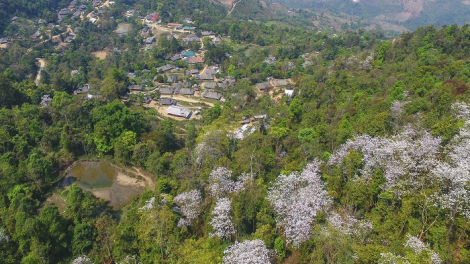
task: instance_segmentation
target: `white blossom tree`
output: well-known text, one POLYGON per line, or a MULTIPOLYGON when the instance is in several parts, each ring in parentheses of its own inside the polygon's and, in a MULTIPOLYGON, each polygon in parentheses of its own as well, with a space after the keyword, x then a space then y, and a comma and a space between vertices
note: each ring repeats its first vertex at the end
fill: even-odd
POLYGON ((420 263, 424 263, 441 264, 442 261, 439 255, 431 249, 430 250, 429 245, 421 241, 418 237, 407 234, 407 240, 404 245, 405 249, 408 249, 409 254, 403 257, 389 252, 385 253, 381 253, 381 257, 379 261, 380 264, 393 264, 420 263))
POLYGON ((343 216, 335 212, 329 214, 327 221, 331 226, 345 234, 352 236, 363 236, 370 232, 373 227, 372 222, 365 220, 359 220, 349 215, 343 216))
POLYGON ((178 223, 178 227, 182 228, 190 225, 193 220, 197 219, 201 211, 200 206, 202 202, 202 196, 200 191, 195 189, 191 191, 182 193, 178 195, 174 198, 174 202, 179 206, 182 214, 186 218, 181 218, 178 223))
POLYGON ((194 160, 197 165, 207 164, 211 165, 215 163, 218 159, 226 155, 229 144, 229 139, 226 132, 221 130, 214 130, 208 132, 200 137, 202 137, 201 143, 196 146, 194 153, 194 160))
POLYGON ((464 102, 455 102, 451 107, 452 111, 453 109, 453 114, 455 118, 460 119, 465 119, 470 120, 470 106, 464 102))
POLYGON ((469 208, 465 206, 470 194, 466 186, 470 179, 470 121, 467 121, 464 126, 453 139, 446 149, 447 157, 447 161, 440 161, 432 173, 440 180, 443 192, 439 200, 439 204, 442 208, 464 213, 465 216, 470 219, 470 213, 469 208))
MULTIPOLYGON (((432 172, 435 177, 439 180, 439 189, 430 199, 438 208, 444 211, 449 222, 446 234, 448 249, 450 252, 450 237, 454 224, 456 215, 461 215, 470 220, 470 206, 468 202, 470 199, 470 192, 469 188, 470 178, 470 122, 466 121, 465 125, 453 139, 446 149, 447 159, 439 162, 432 172)), ((461 113, 463 118, 470 117, 465 113, 461 113)))
POLYGON ((381 264, 409 264, 410 262, 405 258, 401 256, 388 252, 384 253, 381 253, 380 256, 381 256, 378 263, 381 264))
POLYGON ((301 173, 295 172, 288 175, 280 175, 274 184, 270 189, 267 198, 271 203, 277 216, 277 220, 278 226, 282 227, 286 237, 287 243, 291 243, 294 247, 298 247, 303 242, 309 239, 311 235, 311 230, 318 211, 325 209, 331 205, 332 201, 325 189, 324 184, 320 181, 319 168, 320 162, 316 160, 307 165, 301 173))
POLYGON ((428 131, 419 131, 408 126, 399 134, 390 138, 384 137, 372 137, 368 135, 357 136, 354 140, 349 140, 340 147, 330 158, 328 163, 331 165, 340 165, 344 158, 349 154, 351 150, 361 152, 363 156, 362 160, 364 165, 358 176, 369 181, 375 169, 382 169, 384 172, 384 177, 386 181, 383 189, 387 190, 391 188, 395 189, 397 195, 401 195, 405 193, 414 193, 428 187, 432 184, 434 179, 428 175, 438 162, 439 148, 441 141, 439 137, 433 137, 428 131))
POLYGON ((209 187, 209 193, 214 197, 222 197, 229 193, 235 193, 244 190, 246 180, 252 179, 246 174, 242 174, 239 181, 234 181, 231 179, 232 175, 232 171, 231 171, 224 167, 219 167, 211 171, 208 181, 209 187))
POLYGON ((138 261, 135 257, 136 256, 131 256, 127 255, 121 262, 117 262, 116 264, 140 264, 142 263, 138 261))
POLYGON ((226 198, 219 198, 217 201, 215 206, 212 212, 212 218, 210 224, 214 232, 210 234, 211 238, 215 236, 221 239, 228 239, 235 233, 235 229, 231 219, 230 210, 231 212, 231 203, 230 199, 226 198))
POLYGON ((7 233, 5 229, 4 228, 0 228, 0 242, 4 241, 9 242, 9 238, 7 233))
POLYGON ((233 245, 228 248, 224 251, 223 264, 271 264, 269 256, 270 252, 266 247, 263 241, 258 239, 256 240, 247 240, 241 243, 237 242, 233 245))
POLYGON ((154 197, 150 198, 147 202, 146 200, 145 205, 138 209, 143 210, 150 210, 154 208, 155 198, 156 197, 154 197))
POLYGON ((395 132, 399 130, 398 129, 402 124, 402 116, 404 108, 410 101, 393 101, 392 104, 391 109, 390 107, 391 116, 393 120, 392 122, 394 129, 395 132))
POLYGON ((85 255, 78 257, 74 259, 71 263, 72 264, 93 264, 92 260, 87 256, 85 255))

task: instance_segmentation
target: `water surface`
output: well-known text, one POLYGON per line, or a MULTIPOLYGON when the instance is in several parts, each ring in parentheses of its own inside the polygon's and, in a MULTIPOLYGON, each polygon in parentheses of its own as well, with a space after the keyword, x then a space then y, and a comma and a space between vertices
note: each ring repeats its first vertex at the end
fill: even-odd
POLYGON ((84 190, 90 190, 96 197, 105 199, 111 207, 116 208, 129 201, 133 197, 140 195, 145 190, 145 183, 140 179, 131 177, 118 170, 115 166, 104 162, 76 162, 69 170, 63 182, 63 186, 67 187, 74 183, 84 190))

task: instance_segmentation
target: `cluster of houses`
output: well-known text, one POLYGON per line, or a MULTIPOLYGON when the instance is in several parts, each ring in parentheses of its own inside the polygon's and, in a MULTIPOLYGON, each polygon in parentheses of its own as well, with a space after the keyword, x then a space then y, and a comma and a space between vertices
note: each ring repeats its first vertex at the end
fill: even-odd
POLYGON ((195 92, 195 88, 191 88, 191 83, 185 82, 181 83, 176 83, 171 87, 162 87, 158 89, 159 93, 162 95, 173 95, 173 94, 177 95, 194 96, 195 92))
POLYGON ((180 60, 186 61, 189 64, 204 63, 204 58, 197 55, 195 52, 191 51, 183 51, 183 52, 179 54, 175 54, 167 59, 173 62, 180 60))
POLYGON ((284 87, 289 85, 289 81, 286 79, 275 79, 271 77, 268 77, 268 81, 267 82, 257 83, 256 86, 260 91, 267 91, 275 87, 284 87))
POLYGON ((154 23, 158 21, 159 21, 159 15, 155 13, 150 13, 152 14, 148 14, 145 18, 145 22, 148 23, 154 23))
POLYGON ((69 8, 62 8, 62 9, 58 11, 58 22, 60 23, 63 19, 65 17, 69 15, 69 14, 73 14, 71 16, 72 19, 76 20, 80 18, 82 13, 87 7, 85 4, 80 4, 80 6, 77 2, 77 0, 72 0, 74 1, 71 1, 68 7, 69 8))
POLYGON ((234 85, 235 83, 235 78, 231 77, 232 76, 228 76, 224 78, 219 78, 217 82, 213 81, 209 82, 205 82, 204 85, 203 85, 205 89, 214 89, 219 88, 223 90, 225 90, 229 87, 234 85))
POLYGON ((284 94, 289 97, 292 97, 294 93, 294 90, 288 87, 290 84, 288 80, 286 79, 275 79, 271 77, 268 77, 268 81, 267 82, 257 83, 256 86, 260 91, 262 91, 266 92, 276 87, 277 88, 285 88, 284 90, 284 94))

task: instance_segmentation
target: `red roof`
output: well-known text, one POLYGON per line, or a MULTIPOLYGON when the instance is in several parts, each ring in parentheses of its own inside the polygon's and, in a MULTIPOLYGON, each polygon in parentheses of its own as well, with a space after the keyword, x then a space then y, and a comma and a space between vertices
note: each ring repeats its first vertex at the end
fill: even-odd
POLYGON ((166 24, 170 27, 172 27, 175 26, 173 27, 183 26, 183 24, 173 23, 170 23, 166 24))
POLYGON ((157 21, 157 20, 159 16, 160 15, 156 14, 151 18, 151 21, 155 21, 153 22, 157 21))
POLYGON ((187 61, 194 63, 202 63, 204 62, 204 58, 200 57, 192 57, 187 61))

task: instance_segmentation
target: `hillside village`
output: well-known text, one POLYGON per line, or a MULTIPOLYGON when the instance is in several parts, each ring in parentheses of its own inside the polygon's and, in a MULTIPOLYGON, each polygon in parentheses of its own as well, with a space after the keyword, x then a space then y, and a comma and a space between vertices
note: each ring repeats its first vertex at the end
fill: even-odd
POLYGON ((391 36, 384 30, 368 29, 362 21, 310 10, 289 8, 265 0, 93 0, 1 0, 0 5, 0 205, 0 264, 35 263, 149 263, 260 264, 343 263, 470 263, 470 163, 470 25, 426 25, 412 32, 391 36), (322 26, 324 20, 335 23, 322 26))
MULTIPOLYGON (((230 41, 230 36, 221 35, 212 31, 201 31, 193 26, 194 22, 188 17, 178 21, 163 23, 156 12, 141 14, 138 10, 131 9, 119 15, 128 20, 137 19, 141 24, 137 40, 141 42, 141 52, 151 51, 155 44, 165 38, 170 42, 177 40, 183 49, 167 56, 165 64, 151 69, 144 69, 139 72, 125 72, 130 82, 127 95, 122 95, 122 100, 135 102, 157 110, 164 118, 189 119, 199 118, 200 111, 205 108, 213 106, 216 101, 225 102, 224 93, 237 82, 235 78, 224 73, 217 62, 207 62, 205 55, 208 46, 220 46, 226 41, 230 41)), ((11 23, 26 23, 32 25, 34 32, 29 39, 33 44, 51 41, 58 51, 50 55, 59 56, 76 37, 82 27, 69 24, 72 20, 76 24, 89 22, 95 26, 100 27, 100 17, 105 15, 116 2, 95 0, 91 1, 79 0, 72 0, 68 6, 57 11, 57 19, 55 23, 48 23, 44 20, 32 21, 26 18, 12 17, 11 23), (65 29, 61 34, 60 28, 65 29)), ((258 83, 253 86, 259 96, 266 94, 273 95, 273 91, 281 91, 287 96, 292 96, 293 90, 290 80, 269 78, 264 82, 258 83)), ((85 82, 74 89, 74 95, 83 96, 88 100, 101 98, 100 87, 95 87, 85 82)), ((108 46, 102 51, 92 53, 99 59, 105 59, 107 54, 127 52, 116 47, 108 46)), ((132 29, 132 25, 126 22, 117 24, 116 33, 125 38, 132 29)), ((0 48, 8 48, 13 41, 20 41, 21 37, 16 34, 16 38, 0 38, 0 48)), ((276 57, 268 56, 264 62, 269 65, 276 62, 276 57)), ((50 99, 49 95, 45 95, 41 105, 47 106, 50 99)), ((72 77, 81 73, 76 69, 70 72, 72 77)), ((42 65, 38 71, 37 81, 40 82, 40 72, 44 69, 42 65)), ((222 55, 229 59, 232 54, 226 53, 222 55)), ((47 64, 46 60, 38 58, 40 60, 47 64)))

